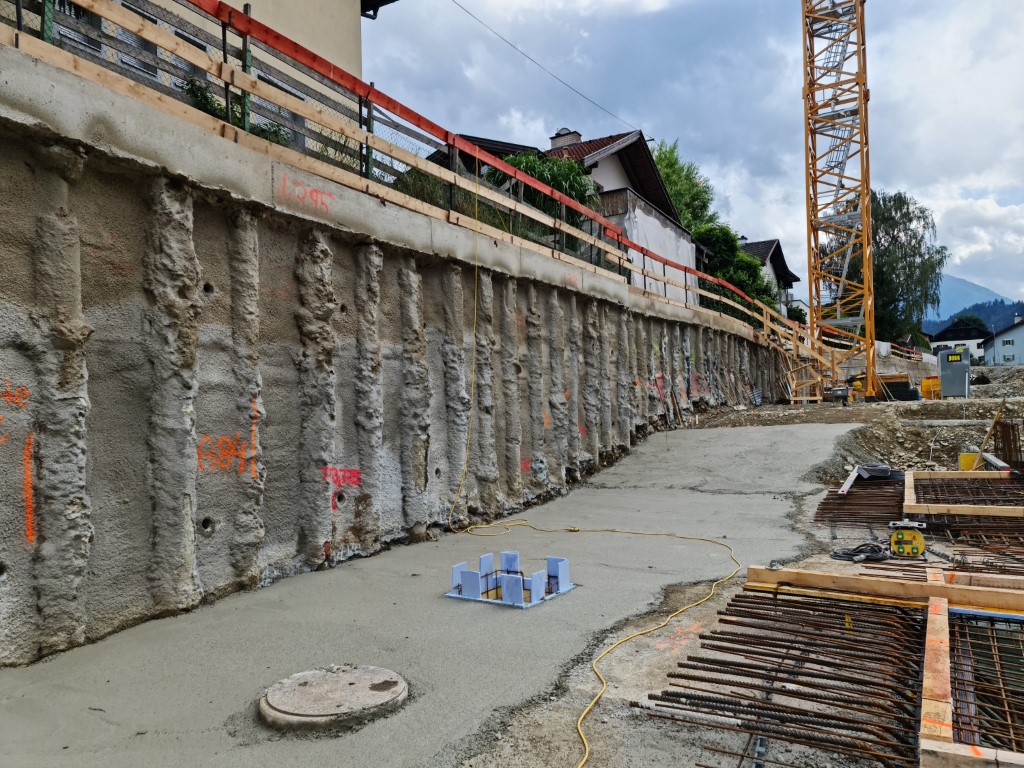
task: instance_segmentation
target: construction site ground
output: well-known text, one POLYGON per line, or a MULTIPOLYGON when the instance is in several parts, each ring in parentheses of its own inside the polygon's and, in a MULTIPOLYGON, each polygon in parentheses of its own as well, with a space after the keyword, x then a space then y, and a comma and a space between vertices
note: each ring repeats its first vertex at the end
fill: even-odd
MULTIPOLYGON (((710 543, 606 533, 546 533, 518 529, 498 539, 455 534, 291 579, 176 617, 153 621, 25 668, 0 670, 0 738, 5 766, 311 766, 575 766, 582 755, 575 721, 600 686, 589 663, 607 645, 700 598, 734 567, 725 549, 710 543), (257 722, 255 702, 268 685, 297 671, 345 662, 393 668, 410 683, 410 700, 402 710, 353 732, 316 737, 284 735, 266 730, 257 722), (451 564, 505 548, 521 551, 526 572, 539 569, 546 555, 567 556, 578 589, 527 611, 445 599, 451 564)), ((863 541, 869 531, 815 525, 811 518, 827 484, 837 485, 857 462, 888 462, 897 469, 955 467, 959 451, 981 441, 998 399, 884 404, 775 406, 701 414, 698 428, 655 434, 618 463, 564 496, 523 514, 538 526, 672 531, 730 544, 743 567, 776 561, 810 567, 853 567, 827 560, 830 549, 863 541)), ((714 729, 654 720, 629 704, 663 687, 676 662, 699 649, 698 636, 715 625, 716 614, 745 581, 743 569, 713 599, 685 613, 663 630, 624 644, 602 662, 609 691, 583 725, 592 746, 591 766, 737 766, 737 761, 713 750, 739 751, 747 737, 714 729)), ((766 758, 817 768, 872 765, 770 741, 766 758)), ((1007 402, 1009 416, 1024 413, 1024 398, 1007 402)))

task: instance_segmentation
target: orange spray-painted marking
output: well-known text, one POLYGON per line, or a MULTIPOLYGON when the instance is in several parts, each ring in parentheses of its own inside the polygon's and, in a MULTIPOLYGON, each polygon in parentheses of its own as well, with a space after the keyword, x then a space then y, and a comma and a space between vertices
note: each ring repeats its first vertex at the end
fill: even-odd
POLYGON ((258 475, 256 463, 256 435, 258 414, 257 401, 255 397, 251 401, 253 414, 251 424, 251 438, 250 445, 252 453, 251 462, 251 472, 254 480, 258 480, 258 475))
POLYGON ((34 544, 36 537, 34 515, 34 497, 32 471, 32 460, 34 435, 30 432, 26 438, 23 456, 23 489, 25 508, 26 539, 29 544, 34 544))
POLYGON ((972 744, 970 748, 972 753, 976 757, 983 757, 983 752, 976 746, 972 744))

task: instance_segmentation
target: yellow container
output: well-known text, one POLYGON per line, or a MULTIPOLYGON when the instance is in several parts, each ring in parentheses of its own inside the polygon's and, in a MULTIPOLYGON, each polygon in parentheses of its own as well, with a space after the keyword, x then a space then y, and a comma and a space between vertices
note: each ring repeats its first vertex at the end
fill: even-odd
MULTIPOLYGON (((973 452, 968 453, 959 453, 959 465, 960 471, 971 471, 974 469, 978 454, 973 452)), ((983 462, 978 462, 978 469, 984 469, 984 465, 983 462)))
POLYGON ((938 376, 931 376, 922 379, 921 386, 921 391, 922 399, 931 400, 937 400, 941 399, 941 383, 938 376))

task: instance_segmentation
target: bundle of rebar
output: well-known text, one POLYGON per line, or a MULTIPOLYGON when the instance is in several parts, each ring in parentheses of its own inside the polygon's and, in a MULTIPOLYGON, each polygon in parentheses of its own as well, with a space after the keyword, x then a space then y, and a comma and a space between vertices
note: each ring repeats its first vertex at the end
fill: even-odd
POLYGON ((840 525, 877 523, 883 525, 902 518, 904 490, 903 480, 882 480, 858 481, 853 484, 844 496, 836 489, 829 490, 826 496, 818 505, 815 516, 815 521, 840 525))
MULTIPOLYGON (((917 765, 918 723, 926 620, 924 609, 883 606, 838 599, 749 592, 738 594, 720 614, 720 628, 701 635, 702 653, 678 664, 679 670, 669 674, 670 687, 632 705, 647 710, 651 716, 704 727, 715 727, 748 735, 747 745, 767 739, 858 758, 870 758, 889 768, 909 768, 917 765)), ((708 749, 714 752, 755 760, 751 754, 708 749)), ((784 765, 761 755, 756 758, 763 764, 784 765)))

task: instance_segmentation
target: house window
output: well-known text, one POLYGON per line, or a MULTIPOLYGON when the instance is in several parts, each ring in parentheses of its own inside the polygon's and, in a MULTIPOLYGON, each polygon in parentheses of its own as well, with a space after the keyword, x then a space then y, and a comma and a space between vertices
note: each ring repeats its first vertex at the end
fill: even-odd
POLYGON ((54 6, 58 40, 65 40, 98 53, 102 50, 102 45, 99 39, 102 29, 102 19, 96 15, 67 0, 56 0, 54 6), (66 19, 70 23, 77 22, 76 29, 71 29, 62 23, 66 19), (83 26, 95 31, 94 33, 83 29, 83 26))
MULTIPOLYGON (((117 31, 117 37, 150 56, 137 57, 127 53, 119 53, 119 61, 123 64, 153 77, 157 77, 158 71, 156 65, 150 61, 157 59, 157 45, 121 27, 117 31)), ((126 3, 122 3, 124 8, 133 12, 149 22, 157 24, 156 18, 126 3)))
MULTIPOLYGON (((207 75, 205 71, 199 67, 175 55, 172 55, 172 62, 178 67, 186 72, 193 78, 202 82, 207 79, 207 75)), ((174 35, 179 39, 208 54, 208 48, 202 41, 183 32, 175 30, 174 35)), ((175 85, 180 87, 185 83, 182 79, 176 76, 173 79, 175 85)))
POLYGON ((1015 356, 1011 354, 1007 355, 1008 354, 1004 354, 1003 357, 1003 362, 1006 363, 1010 363, 1014 362, 1015 358, 1015 356))
POLYGON ((1002 342, 1002 346, 1014 346, 1014 339, 1003 339, 1002 342))
MULTIPOLYGON (((280 125, 290 123, 302 124, 302 120, 286 109, 272 102, 254 96, 252 102, 254 106, 258 106, 264 111, 279 116, 279 118, 271 119, 255 112, 252 116, 252 125, 267 127, 275 124, 280 125)), ((270 76, 257 72, 255 74, 258 80, 298 99, 305 101, 306 97, 300 92, 270 76)), ((304 142, 304 136, 295 132, 290 132, 293 141, 304 142)))

